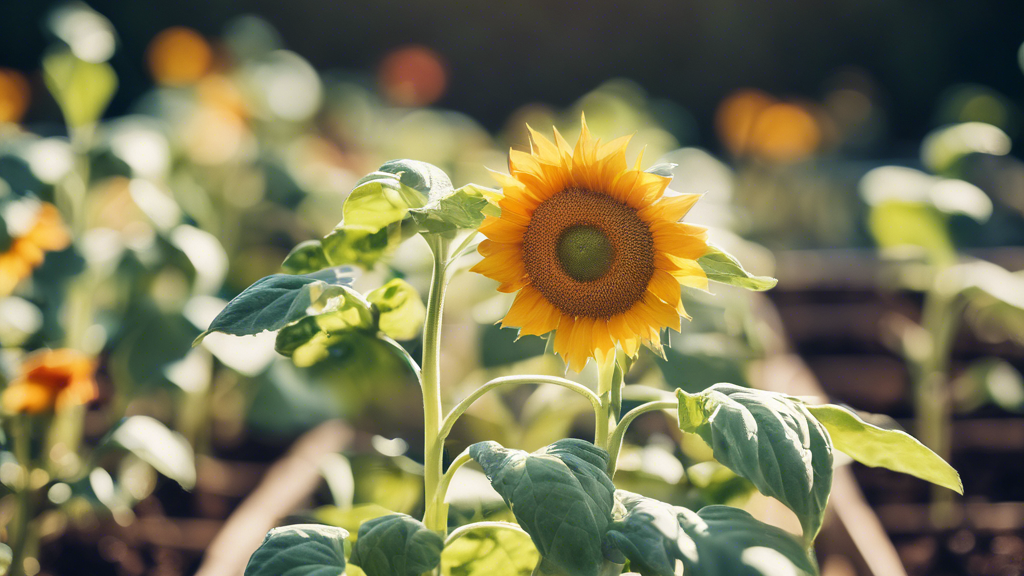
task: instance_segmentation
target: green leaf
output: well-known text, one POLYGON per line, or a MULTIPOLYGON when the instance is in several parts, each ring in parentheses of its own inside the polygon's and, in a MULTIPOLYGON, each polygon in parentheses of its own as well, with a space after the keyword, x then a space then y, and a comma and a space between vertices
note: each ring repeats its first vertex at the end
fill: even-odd
POLYGON ((118 446, 134 454, 165 476, 174 480, 187 490, 191 490, 195 486, 196 476, 194 454, 191 446, 184 436, 167 428, 164 424, 149 416, 136 415, 126 418, 113 430, 108 439, 109 445, 118 446))
POLYGON ((81 60, 68 51, 60 51, 48 54, 43 60, 43 68, 46 85, 61 109, 68 127, 79 127, 95 123, 105 110, 117 88, 118 83, 116 75, 112 67, 104 62, 97 63, 81 60))
POLYGON ((359 181, 346 200, 343 210, 343 225, 347 228, 364 230, 372 233, 404 219, 410 209, 422 207, 427 201, 426 196, 415 189, 402 184, 397 175, 379 171, 370 174, 359 181))
POLYGON ((948 227, 948 217, 928 204, 897 201, 886 201, 871 207, 868 219, 868 225, 877 245, 882 249, 906 246, 917 247, 924 250, 935 263, 951 263, 956 261, 956 251, 948 227))
POLYGON ((802 402, 781 394, 739 387, 731 384, 717 384, 701 393, 693 395, 677 389, 679 423, 681 430, 698 433, 711 447, 715 458, 722 464, 753 483, 763 494, 776 498, 795 512, 802 525, 805 541, 809 546, 820 529, 832 482, 833 465, 832 444, 827 431, 810 413, 802 402))
POLYGON ((335 266, 355 264, 368 269, 373 267, 388 251, 398 243, 398 239, 394 238, 390 227, 385 227, 373 232, 358 228, 347 226, 343 223, 324 238, 321 242, 324 257, 329 264, 335 266))
POLYGON ((277 274, 262 278, 231 300, 211 323, 209 328, 196 338, 194 345, 199 343, 208 333, 221 332, 234 335, 249 335, 270 330, 278 330, 295 321, 309 315, 308 308, 318 302, 325 302, 345 292, 343 286, 351 283, 353 277, 349 268, 339 267, 325 270, 312 274, 300 275, 277 274))
POLYGON ((856 414, 842 407, 834 405, 807 406, 808 411, 827 429, 835 449, 848 455, 855 460, 870 467, 881 467, 911 475, 963 494, 963 487, 958 473, 939 456, 906 432, 880 428, 864 421, 856 414))
POLYGON ((379 322, 379 329, 389 336, 398 340, 407 340, 415 338, 422 328, 425 319, 426 309, 417 290, 406 281, 396 278, 367 295, 367 300, 376 306, 380 313, 379 322))
POLYGON ((445 172, 436 166, 425 162, 405 159, 398 159, 386 162, 379 168, 379 172, 388 173, 397 176, 403 185, 413 189, 429 199, 434 200, 448 195, 454 190, 450 179, 445 172))
POLYGON ((533 453, 506 449, 495 442, 481 442, 470 446, 470 454, 482 467, 492 485, 513 512, 520 525, 531 537, 546 564, 572 576, 597 576, 603 561, 601 539, 611 519, 614 486, 605 471, 608 463, 608 454, 584 440, 564 439, 533 453))
POLYGON ((762 291, 770 289, 777 284, 777 279, 765 276, 755 276, 746 271, 736 258, 717 247, 709 244, 707 252, 696 261, 704 271, 709 281, 717 282, 755 291, 762 291))
POLYGON ((441 233, 452 232, 459 229, 474 229, 480 226, 486 215, 500 215, 500 209, 489 201, 485 193, 490 190, 473 184, 469 184, 442 196, 432 195, 430 202, 422 208, 410 211, 423 233, 441 233))
POLYGON ((323 338, 354 330, 366 331, 371 333, 376 332, 374 317, 369 304, 361 295, 346 286, 338 286, 329 298, 317 302, 323 306, 317 313, 303 318, 280 329, 274 347, 281 355, 292 356, 299 347, 305 345, 320 334, 323 338))
POLYGON ((441 560, 442 574, 449 576, 530 576, 539 559, 539 553, 530 538, 518 531, 490 527, 476 529, 449 544, 442 553, 441 560))
POLYGON ((317 240, 310 240, 301 243, 294 247, 282 264, 282 268, 286 273, 293 274, 306 274, 316 272, 330 266, 325 254, 321 242, 317 240))
POLYGON ((359 567, 369 576, 416 576, 432 570, 440 564, 441 552, 444 544, 442 536, 430 530, 419 521, 405 514, 393 514, 370 520, 362 524, 358 533, 358 538, 352 549, 350 562, 359 567))
POLYGON ((778 528, 758 521, 744 511, 730 506, 708 506, 696 512, 619 489, 614 495, 622 507, 616 507, 617 516, 605 536, 606 555, 610 561, 622 563, 622 555, 629 559, 631 570, 645 576, 675 576, 677 561, 682 562, 686 576, 739 576, 814 575, 818 573, 815 564, 796 537, 778 528))
POLYGON ((346 568, 344 545, 348 532, 336 527, 312 524, 300 524, 275 528, 269 531, 259 548, 252 554, 244 572, 244 576, 340 576, 345 573, 346 568))

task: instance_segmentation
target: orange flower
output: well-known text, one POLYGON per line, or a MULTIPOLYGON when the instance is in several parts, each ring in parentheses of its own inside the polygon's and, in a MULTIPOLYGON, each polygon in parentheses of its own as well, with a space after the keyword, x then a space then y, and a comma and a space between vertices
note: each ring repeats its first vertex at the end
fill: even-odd
POLYGON ((62 409, 75 405, 88 403, 97 397, 98 391, 94 376, 96 366, 94 360, 78 351, 67 349, 44 350, 31 354, 22 364, 21 375, 10 383, 3 393, 1 401, 5 410, 10 413, 23 413, 34 414, 62 409))
POLYGON ((572 370, 579 372, 591 357, 603 362, 617 345, 632 357, 643 342, 658 348, 662 328, 680 329, 680 316, 686 316, 681 299, 681 285, 707 290, 707 276, 696 260, 707 252, 707 229, 679 221, 700 197, 694 194, 665 195, 670 178, 642 171, 639 158, 632 168, 626 163, 627 136, 604 144, 592 138, 584 121, 579 139, 574 148, 555 129, 554 142, 531 130, 531 152, 510 151, 510 176, 496 174, 503 187, 500 217, 487 217, 479 229, 486 238, 478 247, 484 259, 471 269, 501 283, 498 291, 518 293, 501 326, 519 327, 520 335, 541 335, 554 331, 554 350, 564 358, 572 370))
POLYGON ((42 203, 36 215, 36 221, 26 234, 14 238, 6 252, 0 253, 0 296, 9 295, 21 281, 29 277, 34 269, 43 263, 45 252, 62 250, 70 244, 71 238, 55 206, 49 203, 42 203))

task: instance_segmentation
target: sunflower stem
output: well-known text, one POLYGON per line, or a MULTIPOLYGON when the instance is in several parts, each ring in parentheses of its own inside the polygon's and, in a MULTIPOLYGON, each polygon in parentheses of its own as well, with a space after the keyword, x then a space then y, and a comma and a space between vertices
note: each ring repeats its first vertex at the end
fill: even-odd
POLYGON ((444 496, 440 489, 443 476, 443 438, 440 433, 442 411, 440 381, 440 340, 444 300, 447 283, 446 265, 448 258, 449 241, 437 235, 426 236, 434 258, 430 290, 428 295, 427 310, 423 334, 423 354, 421 384, 424 406, 424 473, 425 507, 424 524, 430 529, 445 535, 447 528, 447 517, 443 500, 444 496))
MULTIPOLYGON (((615 354, 609 354, 607 358, 599 362, 598 371, 598 395, 600 402, 600 406, 597 412, 595 427, 595 439, 594 443, 597 447, 608 450, 610 438, 609 430, 615 426, 614 403, 614 398, 621 395, 613 392, 613 388, 616 384, 615 371, 615 354)), ((617 383, 621 387, 621 380, 617 383)))
POLYGON ((614 475, 617 469, 617 461, 623 443, 624 435, 631 422, 639 416, 645 413, 658 410, 673 410, 678 408, 678 400, 661 400, 659 401, 654 401, 643 404, 629 411, 614 428, 610 439, 608 472, 610 477, 614 478, 614 475))

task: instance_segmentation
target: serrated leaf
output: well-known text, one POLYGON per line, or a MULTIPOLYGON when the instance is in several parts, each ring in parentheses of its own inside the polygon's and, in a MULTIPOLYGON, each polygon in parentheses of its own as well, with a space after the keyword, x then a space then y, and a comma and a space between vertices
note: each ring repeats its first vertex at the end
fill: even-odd
POLYGON ((312 524, 301 524, 276 528, 269 531, 261 545, 250 558, 244 572, 244 576, 340 576, 345 573, 346 566, 344 544, 349 532, 337 527, 312 524))
POLYGON ((373 267, 398 241, 394 239, 389 226, 373 232, 363 229, 345 226, 344 223, 331 232, 320 241, 326 261, 331 265, 335 266, 356 264, 368 269, 373 267))
POLYGON ((307 240, 295 246, 282 263, 282 269, 289 274, 306 274, 316 272, 322 269, 331 266, 325 255, 323 247, 320 241, 316 240, 307 240))
POLYGON ((195 486, 196 474, 194 454, 191 446, 184 436, 167 428, 163 423, 149 416, 136 415, 126 418, 111 432, 108 442, 114 446, 118 446, 134 454, 165 476, 175 481, 188 491, 195 486))
POLYGON ((597 576, 603 562, 601 539, 611 519, 614 486, 605 472, 609 454, 587 442, 574 439, 563 439, 532 453, 506 449, 496 442, 481 442, 470 446, 470 454, 482 467, 492 485, 510 508, 521 526, 530 536, 542 557, 542 562, 572 576, 597 576))
POLYGON ((219 332, 235 335, 248 335, 277 330, 308 315, 308 308, 322 299, 326 301, 343 293, 343 287, 352 282, 353 276, 350 268, 336 267, 305 275, 276 274, 260 279, 229 302, 225 308, 214 318, 208 329, 196 338, 194 345, 199 343, 208 333, 219 332))
POLYGON ((430 530, 419 521, 405 514, 392 514, 367 521, 361 525, 356 542, 353 546, 350 558, 350 563, 359 567, 369 576, 416 576, 432 570, 440 563, 441 553, 444 543, 442 536, 430 530))
POLYGON ((827 429, 835 449, 844 453, 860 463, 873 467, 881 467, 911 475, 963 494, 962 484, 958 473, 943 459, 906 432, 880 428, 866 422, 856 414, 842 407, 834 405, 807 406, 808 411, 827 429))
POLYGON ((605 536, 606 555, 611 561, 621 563, 623 559, 620 554, 629 559, 631 570, 645 576, 675 576, 677 562, 682 562, 685 576, 738 576, 817 575, 817 568, 797 538, 781 529, 760 522, 742 510, 727 506, 708 506, 696 512, 619 489, 614 496, 621 506, 616 508, 617 516, 605 536))
POLYGON ((102 115, 117 88, 118 82, 113 68, 105 62, 88 62, 80 59, 69 51, 60 51, 46 55, 43 60, 43 68, 46 85, 61 109, 67 124, 72 127, 79 127, 95 123, 102 115))
POLYGON ((407 340, 415 338, 422 328, 426 314, 426 308, 417 290, 406 281, 396 278, 367 295, 367 300, 378 308, 380 314, 378 324, 381 331, 389 336, 398 340, 407 340))
POLYGON ((717 384, 699 394, 689 394, 681 390, 676 390, 680 429, 698 433, 712 449, 715 459, 739 475, 749 480, 764 494, 778 499, 796 514, 803 529, 805 543, 810 545, 820 529, 832 482, 832 443, 826 430, 810 413, 802 402, 781 394, 739 387, 731 384, 717 384))
POLYGON ((446 576, 530 576, 539 559, 539 553, 530 538, 518 531, 496 528, 478 528, 449 544, 442 553, 441 560, 442 573, 446 576))
POLYGON ((765 276, 755 276, 746 271, 736 258, 716 246, 709 244, 707 252, 696 261, 704 271, 709 281, 717 282, 756 291, 768 290, 777 284, 777 279, 765 276))

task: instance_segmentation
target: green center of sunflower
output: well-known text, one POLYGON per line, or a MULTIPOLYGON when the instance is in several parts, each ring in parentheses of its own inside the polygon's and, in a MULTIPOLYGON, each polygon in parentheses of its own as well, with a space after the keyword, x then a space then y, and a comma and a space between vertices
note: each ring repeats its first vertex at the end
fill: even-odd
POLYGON ((576 225, 565 229, 558 240, 557 251, 558 259, 565 273, 577 281, 584 282, 595 280, 605 275, 609 270, 614 260, 614 249, 610 240, 600 229, 585 225, 576 225))

